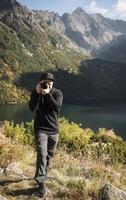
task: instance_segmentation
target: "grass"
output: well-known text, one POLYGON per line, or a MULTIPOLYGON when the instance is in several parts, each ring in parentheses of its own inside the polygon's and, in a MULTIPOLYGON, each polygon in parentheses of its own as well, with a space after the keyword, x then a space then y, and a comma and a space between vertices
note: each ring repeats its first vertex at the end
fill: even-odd
MULTIPOLYGON (((94 136, 94 132, 93 134, 92 131, 80 129, 79 125, 72 123, 71 125, 68 120, 64 119, 60 119, 60 138, 58 146, 55 155, 52 160, 51 164, 51 168, 49 172, 49 176, 54 178, 47 180, 46 185, 50 191, 47 199, 52 200, 50 199, 61 200, 59 199, 68 200, 78 199, 83 200, 98 200, 98 196, 100 188, 107 182, 111 183, 117 187, 125 191, 126 189, 126 179, 125 181, 126 171, 125 164, 119 160, 115 163, 111 162, 106 163, 102 157, 105 155, 100 155, 101 160, 96 156, 94 160, 94 154, 90 154, 89 150, 93 149, 89 147, 97 141, 97 143, 103 139, 103 135, 106 135, 109 139, 109 143, 113 141, 113 138, 115 141, 126 142, 112 134, 111 140, 109 137, 111 132, 107 133, 104 128, 104 134, 102 129, 101 132, 102 134, 99 133, 94 136), (74 139, 81 142, 79 135, 81 136, 83 131, 88 135, 83 136, 86 141, 84 144, 82 140, 82 146, 78 143, 78 151, 74 144, 70 146, 69 141, 71 145, 74 141, 71 142, 70 132, 72 134, 74 139), (74 137, 77 133, 79 137, 74 137), (85 148, 85 144, 88 146, 85 148), (91 144, 91 139, 93 141, 91 144), (72 148, 70 151, 70 147, 72 148)), ((11 162, 18 162, 19 166, 23 171, 25 176, 29 177, 33 177, 35 172, 36 152, 34 144, 32 129, 33 122, 26 125, 20 124, 15 125, 9 122, 4 122, 4 126, 0 129, 0 137, 1 141, 0 146, 1 151, 0 152, 1 161, 0 166, 4 169, 11 162), (27 137, 28 130, 31 135, 33 137, 27 137)), ((28 194, 30 188, 36 187, 36 183, 32 180, 30 181, 24 181, 17 183, 12 183, 0 188, 1 194, 10 200, 15 200, 24 199, 34 200, 35 198, 28 194)), ((6 176, 4 173, 2 179, 13 179, 18 177, 7 174, 6 176)), ((94 153, 96 152, 94 149, 94 153)))
MULTIPOLYGON (((107 167, 102 163, 95 162, 91 160, 84 159, 79 161, 79 159, 74 157, 70 154, 58 149, 52 161, 51 167, 52 167, 48 175, 55 178, 47 181, 46 185, 51 192, 52 199, 77 199, 75 198, 82 199, 98 199, 98 192, 103 183, 110 182, 121 189, 126 189, 126 184, 124 178, 122 179, 126 173, 124 167, 120 165, 115 171, 111 165, 107 167), (118 170, 119 172, 118 178, 116 174, 118 170)), ((23 169, 24 173, 29 177, 33 177, 35 170, 35 163, 36 153, 33 148, 30 150, 26 145, 24 152, 26 155, 19 161, 21 169, 23 169)), ((20 197, 12 196, 12 191, 21 190, 25 189, 37 186, 33 181, 29 182, 23 181, 23 182, 11 184, 2 188, 2 193, 8 198, 14 200, 21 199, 19 198, 27 199, 28 197, 27 195, 18 195, 20 197)), ((29 197, 29 200, 34 199, 29 197)))

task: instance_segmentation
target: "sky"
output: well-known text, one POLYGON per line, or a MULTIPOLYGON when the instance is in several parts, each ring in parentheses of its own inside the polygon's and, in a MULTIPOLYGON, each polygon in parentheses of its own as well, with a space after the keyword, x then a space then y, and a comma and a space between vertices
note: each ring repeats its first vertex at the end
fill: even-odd
POLYGON ((126 21, 126 0, 16 0, 19 2, 23 5, 26 5, 29 9, 33 9, 44 10, 53 11, 61 15, 66 12, 71 13, 78 7, 82 7, 86 12, 91 14, 96 13, 100 13, 107 17, 115 19, 121 19, 126 21))

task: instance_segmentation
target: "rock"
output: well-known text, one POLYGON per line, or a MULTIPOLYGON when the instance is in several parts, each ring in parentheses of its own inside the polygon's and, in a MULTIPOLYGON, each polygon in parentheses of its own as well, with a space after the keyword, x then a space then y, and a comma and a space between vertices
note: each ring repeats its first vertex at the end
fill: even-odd
POLYGON ((126 200, 126 192, 125 192, 121 190, 109 183, 108 183, 104 185, 101 189, 99 193, 99 200, 126 200))
POLYGON ((6 198, 0 195, 0 200, 8 200, 6 198))
POLYGON ((23 173, 23 172, 20 168, 18 164, 19 163, 14 162, 12 163, 11 163, 7 166, 6 170, 5 170, 7 175, 16 175, 16 178, 18 176, 19 177, 26 178, 23 173))
POLYGON ((2 175, 4 171, 4 169, 0 167, 0 175, 2 175))

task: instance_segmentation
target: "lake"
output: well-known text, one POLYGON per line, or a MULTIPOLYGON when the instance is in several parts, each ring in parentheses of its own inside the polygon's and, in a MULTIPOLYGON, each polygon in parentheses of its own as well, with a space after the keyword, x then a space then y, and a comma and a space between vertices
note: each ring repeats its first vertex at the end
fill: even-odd
MULTIPOLYGON (((60 117, 64 116, 66 118, 73 122, 80 123, 81 123, 83 128, 90 128, 94 130, 95 132, 98 128, 103 127, 107 128, 108 129, 112 129, 119 135, 125 139, 126 139, 126 104, 114 104, 94 105, 78 105, 64 104, 62 108, 60 113, 60 117)), ((0 105, 0 121, 7 120, 12 120, 16 123, 25 122, 25 121, 29 121, 34 118, 34 113, 30 112, 26 104, 21 104, 19 105, 0 105)))

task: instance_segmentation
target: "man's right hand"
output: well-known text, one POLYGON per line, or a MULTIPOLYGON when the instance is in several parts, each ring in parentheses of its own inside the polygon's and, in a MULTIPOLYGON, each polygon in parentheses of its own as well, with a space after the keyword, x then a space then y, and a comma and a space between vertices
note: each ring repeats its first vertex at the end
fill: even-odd
POLYGON ((42 94, 42 89, 40 85, 40 83, 38 83, 36 87, 36 91, 38 94, 42 94))

